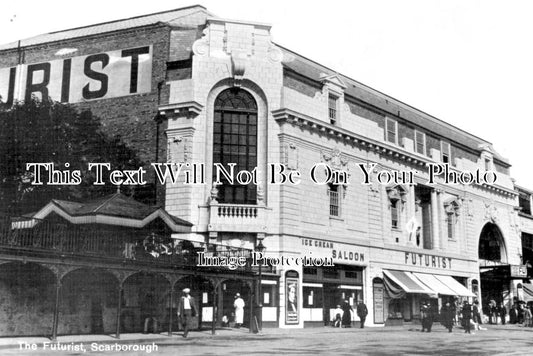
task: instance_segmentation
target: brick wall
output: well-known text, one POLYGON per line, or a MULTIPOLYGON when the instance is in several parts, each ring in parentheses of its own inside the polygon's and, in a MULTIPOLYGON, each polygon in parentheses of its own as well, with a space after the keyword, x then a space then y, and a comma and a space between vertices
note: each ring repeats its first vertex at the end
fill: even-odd
MULTIPOLYGON (((121 49, 152 45, 153 51, 152 58, 151 91, 147 93, 77 103, 73 104, 81 110, 91 110, 94 115, 100 118, 105 133, 110 136, 120 136, 130 148, 137 150, 141 159, 148 164, 156 160, 156 146, 157 126, 153 119, 157 112, 158 106, 168 103, 169 88, 165 84, 170 43, 170 29, 164 25, 155 25, 148 27, 116 32, 23 48, 20 55, 24 63, 37 63, 66 58, 70 56, 80 56, 121 49), (63 48, 76 48, 77 51, 67 56, 57 57, 56 53, 63 48)), ((0 68, 14 66, 18 63, 19 53, 15 50, 0 52, 0 68)), ((159 161, 166 161, 166 139, 164 133, 167 123, 162 123, 159 132, 159 150, 157 154, 159 161)), ((159 186, 159 203, 163 204, 164 190, 159 186)), ((152 170, 148 170, 147 182, 153 182, 152 170)), ((187 44, 181 44, 181 53, 185 50, 187 44)))

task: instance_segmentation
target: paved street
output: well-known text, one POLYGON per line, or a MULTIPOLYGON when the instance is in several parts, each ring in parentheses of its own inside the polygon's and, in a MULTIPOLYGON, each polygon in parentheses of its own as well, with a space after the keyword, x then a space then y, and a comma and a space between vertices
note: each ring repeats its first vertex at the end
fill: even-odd
POLYGON ((217 335, 213 336, 208 332, 191 332, 189 339, 184 339, 178 334, 171 338, 161 335, 150 335, 134 334, 124 335, 120 341, 108 336, 70 336, 60 337, 59 341, 63 347, 82 347, 86 350, 64 351, 50 350, 52 343, 43 351, 44 338, 34 338, 0 339, 0 355, 78 355, 82 354, 101 355, 121 354, 130 355, 273 355, 412 355, 533 355, 533 328, 525 328, 517 326, 488 326, 488 331, 478 331, 472 335, 464 334, 463 330, 457 328, 450 334, 441 325, 435 325, 433 333, 420 333, 420 326, 409 326, 389 328, 344 329, 322 328, 313 328, 294 330, 266 329, 263 334, 248 334, 246 329, 217 331, 217 335), (115 347, 116 342, 124 348, 144 347, 146 350, 103 351, 115 347), (19 347, 18 342, 35 343, 36 350, 26 350, 19 347), (91 352, 93 341, 102 351, 91 352))

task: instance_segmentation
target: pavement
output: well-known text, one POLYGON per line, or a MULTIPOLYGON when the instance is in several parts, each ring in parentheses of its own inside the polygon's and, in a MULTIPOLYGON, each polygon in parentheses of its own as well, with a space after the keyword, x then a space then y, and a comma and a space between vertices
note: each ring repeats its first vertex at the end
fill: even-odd
POLYGON ((79 335, 59 336, 55 343, 43 337, 0 338, 0 355, 80 355, 84 354, 99 355, 145 355, 149 354, 162 355, 334 355, 462 355, 533 355, 533 329, 515 325, 483 325, 488 329, 466 335, 462 329, 455 329, 451 334, 440 325, 435 324, 431 333, 421 332, 420 325, 408 325, 393 327, 368 327, 364 329, 354 328, 343 329, 326 327, 291 329, 268 328, 257 334, 249 333, 247 329, 217 329, 216 334, 212 335, 210 330, 191 332, 186 340, 180 333, 174 333, 170 338, 166 333, 156 334, 143 334, 137 333, 123 334, 119 340, 110 335, 79 335))

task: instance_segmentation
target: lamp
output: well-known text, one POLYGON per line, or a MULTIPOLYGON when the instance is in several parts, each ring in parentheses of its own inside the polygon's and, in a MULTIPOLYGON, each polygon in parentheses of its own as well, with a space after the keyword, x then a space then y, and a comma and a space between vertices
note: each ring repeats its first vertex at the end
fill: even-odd
MULTIPOLYGON (((259 300, 257 313, 258 315, 258 331, 262 331, 262 309, 263 305, 262 284, 262 262, 259 264, 258 279, 259 277, 258 292, 259 297, 258 302, 259 300)), ((258 239, 258 242, 255 248, 255 251, 262 253, 266 250, 266 248, 263 244, 263 239, 258 239)))

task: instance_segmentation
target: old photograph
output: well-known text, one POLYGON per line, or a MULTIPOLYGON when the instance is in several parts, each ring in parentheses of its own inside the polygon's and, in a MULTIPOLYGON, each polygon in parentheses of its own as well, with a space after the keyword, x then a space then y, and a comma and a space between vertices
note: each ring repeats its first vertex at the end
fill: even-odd
POLYGON ((404 0, 306 2, 301 0, 258 2, 234 0, 131 2, 32 1, 6 3, 0 15, 0 355, 271 355, 529 355, 533 353, 533 174, 528 144, 533 127, 529 107, 533 74, 531 2, 404 0))

